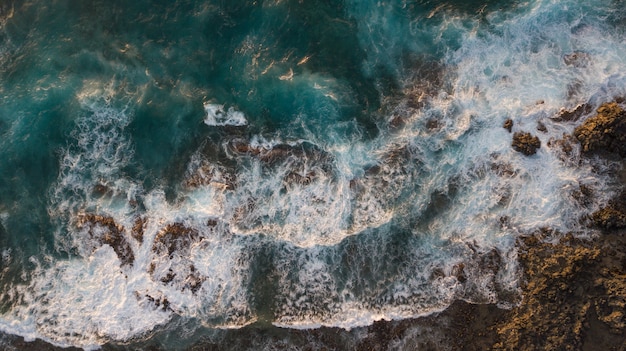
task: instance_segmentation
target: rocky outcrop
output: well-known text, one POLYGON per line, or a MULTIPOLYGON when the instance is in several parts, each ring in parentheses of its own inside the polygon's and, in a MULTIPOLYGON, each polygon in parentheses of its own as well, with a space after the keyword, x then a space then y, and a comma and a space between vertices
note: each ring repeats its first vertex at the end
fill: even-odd
POLYGON ((562 109, 559 114, 552 118, 553 121, 558 122, 569 122, 578 121, 582 117, 591 113, 592 111, 592 105, 585 103, 586 104, 581 104, 577 106, 574 110, 568 110, 562 109))
POLYGON ((513 149, 527 156, 534 155, 541 146, 539 138, 527 132, 517 132, 513 134, 512 145, 513 149))
POLYGON ((177 251, 189 248, 191 244, 199 240, 199 234, 197 230, 187 227, 181 223, 174 223, 166 226, 158 232, 155 238, 152 250, 156 253, 161 254, 167 252, 167 255, 170 256, 177 251))
POLYGON ((597 110, 597 114, 593 117, 589 118, 581 125, 575 129, 574 135, 581 145, 583 153, 599 152, 616 154, 622 157, 626 157, 626 113, 616 102, 612 102, 601 105, 597 110))
POLYGON ((79 228, 85 228, 91 239, 95 241, 99 245, 108 245, 112 247, 123 265, 132 265, 135 259, 134 254, 129 242, 124 235, 125 230, 123 226, 117 224, 112 217, 90 214, 85 214, 80 216, 77 224, 79 228))
POLYGON ((500 341, 493 346, 496 350, 581 350, 583 325, 592 304, 585 296, 587 289, 581 287, 588 282, 584 270, 598 260, 601 250, 588 244, 569 237, 555 245, 543 242, 535 235, 522 238, 520 260, 525 273, 523 288, 524 301, 522 305, 512 311, 511 316, 503 323, 495 327, 500 341))
POLYGON ((624 311, 626 304, 626 276, 623 262, 626 262, 626 239, 620 235, 608 234, 597 240, 591 241, 577 239, 568 234, 556 244, 549 243, 542 240, 547 230, 520 239, 520 260, 525 276, 523 287, 524 302, 518 307, 505 314, 501 321, 493 326, 497 341, 493 348, 498 350, 604 350, 617 345, 626 346, 626 317, 624 311))
POLYGON ((626 191, 621 193, 621 194, 609 201, 608 205, 593 213, 591 217, 594 225, 605 230, 610 230, 626 228, 626 191))

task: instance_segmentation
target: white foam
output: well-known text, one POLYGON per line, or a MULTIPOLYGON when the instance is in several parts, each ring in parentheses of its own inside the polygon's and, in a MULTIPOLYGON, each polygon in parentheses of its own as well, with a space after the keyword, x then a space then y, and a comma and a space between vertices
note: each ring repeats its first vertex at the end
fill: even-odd
POLYGON ((204 120, 204 123, 210 126, 244 126, 248 124, 248 122, 243 112, 237 110, 231 106, 227 110, 223 104, 219 104, 205 103, 204 106, 206 114, 207 114, 204 120))

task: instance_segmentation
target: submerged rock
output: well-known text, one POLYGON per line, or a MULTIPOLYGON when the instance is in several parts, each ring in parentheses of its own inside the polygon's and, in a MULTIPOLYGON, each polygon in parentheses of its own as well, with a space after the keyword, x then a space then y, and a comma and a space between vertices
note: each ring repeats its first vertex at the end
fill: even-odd
POLYGON ((112 217, 90 214, 85 214, 80 216, 77 223, 79 228, 86 228, 88 233, 91 238, 101 245, 108 245, 112 247, 123 265, 132 265, 135 259, 134 254, 130 245, 124 235, 125 230, 123 226, 117 224, 112 217))
POLYGON ((581 125, 575 129, 574 135, 581 145, 583 153, 596 152, 605 152, 617 154, 622 157, 626 157, 626 113, 616 102, 602 104, 597 110, 597 115, 588 119, 581 125))
POLYGON ((527 132, 516 132, 513 136, 512 147, 517 151, 527 156, 534 155, 541 146, 539 138, 527 132))
POLYGON ((209 185, 227 190, 232 190, 235 188, 236 178, 235 174, 224 167, 212 163, 206 160, 202 160, 192 169, 187 172, 183 185, 188 188, 196 188, 209 185))
POLYGON ((136 239, 139 243, 143 243, 143 238, 145 226, 147 222, 147 218, 143 217, 137 217, 132 228, 131 233, 132 237, 136 239))
POLYGON ((228 148, 232 154, 241 156, 245 155, 254 157, 260 160, 266 167, 274 169, 280 166, 288 166, 284 178, 285 184, 294 184, 307 185, 314 181, 323 175, 332 175, 334 166, 334 159, 332 155, 324 150, 313 144, 306 142, 300 142, 293 145, 289 144, 277 144, 270 148, 252 145, 246 141, 241 139, 230 140, 228 148))
POLYGON ((199 241, 199 234, 197 230, 187 227, 181 223, 174 223, 168 225, 157 233, 152 248, 153 252, 161 254, 165 252, 170 256, 176 251, 188 248, 193 243, 199 241))

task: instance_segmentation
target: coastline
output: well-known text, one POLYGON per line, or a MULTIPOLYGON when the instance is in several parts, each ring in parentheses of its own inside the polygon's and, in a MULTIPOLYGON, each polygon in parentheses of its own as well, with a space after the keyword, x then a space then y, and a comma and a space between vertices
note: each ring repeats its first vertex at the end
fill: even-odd
MULTIPOLYGON (((286 329, 270 326, 251 325, 237 330, 223 330, 210 337, 198 337, 187 350, 205 350, 279 348, 309 350, 333 350, 337 349, 372 350, 408 349, 433 350, 626 350, 626 228, 626 223, 620 220, 626 217, 626 198, 622 193, 586 220, 586 225, 601 231, 600 235, 588 240, 546 228, 519 238, 517 244, 522 271, 522 303, 508 311, 491 304, 472 304, 457 300, 444 311, 421 318, 393 321, 379 321, 369 326, 348 330, 326 327, 306 330, 286 329), (561 238, 555 242, 549 238, 561 238)), ((582 148, 580 157, 597 156, 614 160, 622 155, 621 149, 611 149, 612 141, 626 138, 626 113, 615 102, 599 106, 597 115, 585 119, 576 130, 575 135, 583 145, 600 145, 600 148, 582 148)), ((0 335, 0 343, 4 343, 7 350, 81 350, 76 348, 60 348, 39 340, 28 342, 17 336, 0 335)), ((101 350, 167 350, 159 340, 152 340, 128 345, 103 345, 101 350)), ((622 189, 626 184, 619 172, 615 176, 622 189)), ((578 201, 585 202, 584 197, 593 194, 585 194, 578 201)))

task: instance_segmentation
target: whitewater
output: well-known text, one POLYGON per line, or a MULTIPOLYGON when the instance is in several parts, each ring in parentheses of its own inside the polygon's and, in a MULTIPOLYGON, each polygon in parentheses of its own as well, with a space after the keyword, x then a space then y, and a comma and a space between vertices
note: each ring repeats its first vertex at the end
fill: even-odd
POLYGON ((16 1, 1 5, 0 18, 0 268, 0 332, 93 351, 105 345, 135 345, 159 337, 171 349, 187 347, 202 335, 249 326, 312 329, 323 327, 356 328, 379 321, 415 318, 444 310, 457 300, 510 308, 521 301, 517 237, 550 228, 545 240, 556 242, 566 233, 591 239, 596 233, 585 226, 585 218, 605 204, 617 190, 610 175, 621 170, 616 162, 578 158, 578 144, 565 151, 560 141, 603 103, 626 97, 626 45, 624 39, 624 11, 618 2, 534 0, 473 3, 350 0, 318 5, 289 1, 231 2, 210 1, 146 4, 16 1), (513 132, 530 132, 542 142, 535 155, 524 155, 511 147, 513 132), (581 106, 592 106, 570 121, 559 116, 581 106), (582 190, 595 194, 590 204, 575 200, 582 190), (503 127, 507 119, 513 121, 511 132, 503 127))

